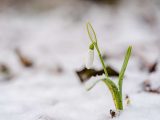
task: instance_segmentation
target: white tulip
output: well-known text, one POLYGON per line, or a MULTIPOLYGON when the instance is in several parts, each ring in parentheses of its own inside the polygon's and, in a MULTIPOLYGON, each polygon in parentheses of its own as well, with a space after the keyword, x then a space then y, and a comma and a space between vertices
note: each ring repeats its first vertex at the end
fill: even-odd
POLYGON ((86 68, 89 69, 92 67, 94 59, 94 49, 89 49, 88 54, 86 61, 86 68))

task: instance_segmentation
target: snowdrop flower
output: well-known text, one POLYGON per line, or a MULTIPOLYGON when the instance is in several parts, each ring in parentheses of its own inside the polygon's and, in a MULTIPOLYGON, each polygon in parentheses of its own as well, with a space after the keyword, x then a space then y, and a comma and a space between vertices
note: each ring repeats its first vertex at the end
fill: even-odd
MULTIPOLYGON (((124 75, 126 70, 126 66, 127 67, 130 56, 131 56, 132 46, 129 46, 127 50, 123 64, 118 78, 119 79, 118 81, 118 85, 115 84, 117 83, 115 83, 109 78, 105 63, 104 62, 103 58, 99 49, 98 43, 97 40, 96 34, 91 24, 89 23, 87 23, 87 28, 88 34, 92 43, 89 48, 90 48, 88 52, 89 55, 88 55, 86 63, 86 68, 90 69, 92 67, 94 59, 94 46, 97 52, 101 63, 105 74, 105 77, 103 79, 99 79, 95 81, 95 82, 88 85, 86 85, 87 89, 87 90, 91 90, 98 82, 103 81, 105 84, 109 89, 112 95, 114 104, 117 111, 116 112, 118 111, 119 114, 119 111, 123 110, 122 87, 123 83, 124 75)), ((111 114, 112 112, 114 117, 115 113, 113 110, 113 112, 111 111, 111 114)))
POLYGON ((91 44, 89 48, 88 55, 86 61, 86 68, 89 69, 92 67, 94 59, 94 44, 91 44))

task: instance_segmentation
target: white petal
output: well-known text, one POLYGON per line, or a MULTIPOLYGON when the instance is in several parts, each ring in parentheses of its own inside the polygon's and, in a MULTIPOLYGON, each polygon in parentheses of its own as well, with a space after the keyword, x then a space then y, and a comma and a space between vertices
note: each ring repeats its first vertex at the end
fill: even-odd
POLYGON ((89 69, 92 67, 94 59, 94 50, 89 49, 87 58, 86 63, 86 68, 89 69))

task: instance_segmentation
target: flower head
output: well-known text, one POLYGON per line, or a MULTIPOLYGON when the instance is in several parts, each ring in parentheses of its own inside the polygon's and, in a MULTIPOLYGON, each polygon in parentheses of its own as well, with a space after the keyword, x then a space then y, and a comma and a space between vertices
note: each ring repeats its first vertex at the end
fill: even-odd
POLYGON ((86 68, 89 69, 92 67, 94 59, 94 44, 91 44, 89 48, 88 55, 86 61, 86 68))

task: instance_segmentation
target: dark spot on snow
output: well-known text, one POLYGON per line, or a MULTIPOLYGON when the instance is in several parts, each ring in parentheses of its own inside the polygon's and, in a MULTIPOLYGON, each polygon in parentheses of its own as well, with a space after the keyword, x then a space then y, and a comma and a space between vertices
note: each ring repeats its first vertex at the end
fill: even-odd
POLYGON ((11 80, 13 78, 13 74, 12 76, 11 71, 9 67, 5 64, 1 63, 0 66, 0 80, 2 81, 6 80, 4 81, 9 80, 11 80))
POLYGON ((110 114, 112 118, 116 117, 116 112, 112 110, 110 110, 110 114))
POLYGON ((21 63, 24 67, 33 67, 33 62, 27 57, 23 55, 19 49, 15 49, 15 52, 19 59, 21 63))
POLYGON ((144 91, 146 92, 153 93, 160 94, 160 87, 156 88, 153 88, 149 80, 145 80, 142 85, 144 91))
POLYGON ((40 115, 37 120, 55 120, 55 119, 47 115, 40 115))
POLYGON ((114 110, 110 109, 110 112, 111 118, 114 118, 119 116, 121 111, 119 110, 114 110))
POLYGON ((152 63, 147 62, 144 60, 142 60, 140 66, 141 71, 142 70, 146 70, 150 73, 152 73, 156 71, 157 69, 158 62, 156 61, 152 63))
POLYGON ((127 94, 125 97, 125 101, 128 106, 130 103, 130 98, 127 94))
POLYGON ((9 74, 10 72, 9 68, 7 68, 9 67, 4 64, 0 64, 0 72, 5 74, 9 74))
POLYGON ((50 71, 53 71, 54 74, 62 74, 64 72, 64 68, 63 70, 62 66, 58 65, 55 66, 57 67, 55 67, 50 71))
POLYGON ((122 0, 90 0, 88 1, 92 1, 99 4, 105 4, 112 5, 116 5, 122 0))
POLYGON ((150 73, 155 72, 158 64, 158 62, 153 63, 149 68, 149 71, 150 73))
POLYGON ((102 56, 103 60, 105 60, 109 58, 106 54, 103 54, 102 56))
POLYGON ((128 99, 130 97, 127 95, 126 94, 125 99, 128 99))
MULTIPOLYGON (((104 74, 104 70, 103 69, 99 70, 93 69, 88 69, 84 67, 82 70, 77 70, 76 73, 78 76, 81 82, 84 82, 93 76, 100 75, 104 74)), ((109 66, 106 68, 108 72, 109 77, 110 76, 118 76, 119 74, 117 71, 112 68, 112 67, 109 66)))

